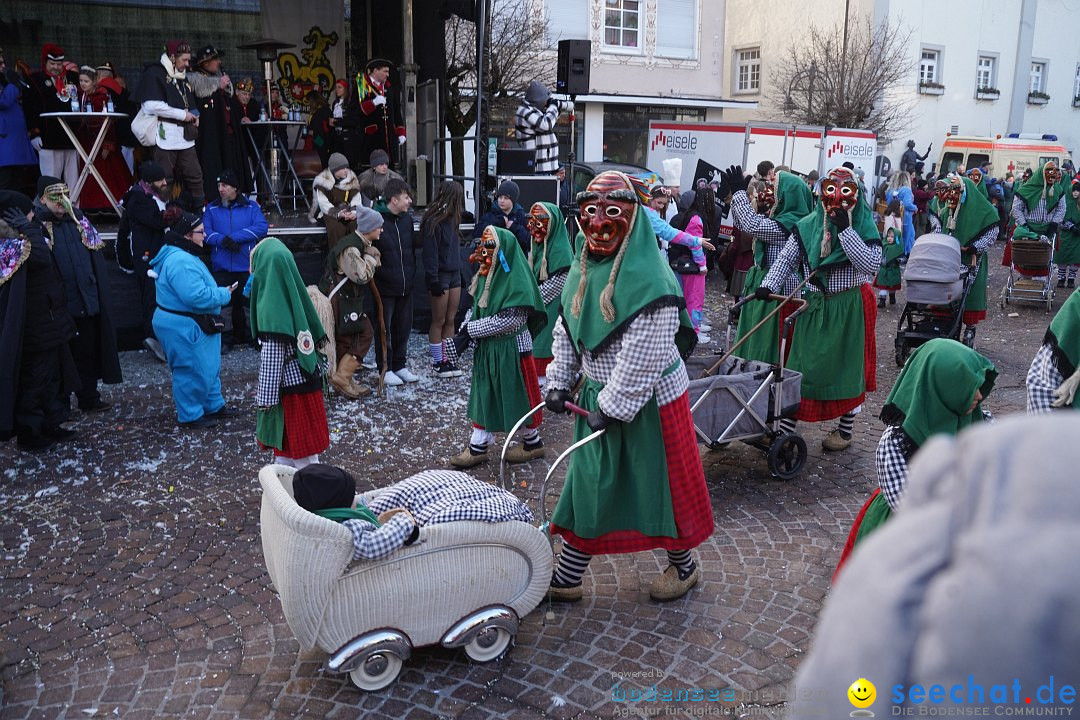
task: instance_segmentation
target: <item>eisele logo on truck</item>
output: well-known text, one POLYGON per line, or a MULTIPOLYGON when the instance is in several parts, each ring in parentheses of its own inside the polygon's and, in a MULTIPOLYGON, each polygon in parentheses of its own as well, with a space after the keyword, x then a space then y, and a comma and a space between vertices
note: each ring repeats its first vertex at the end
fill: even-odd
POLYGON ((658 145, 674 152, 692 153, 697 151, 698 139, 690 132, 676 132, 658 130, 652 139, 650 150, 655 150, 658 145))
POLYGON ((826 154, 828 158, 832 158, 834 154, 850 157, 862 157, 873 158, 875 149, 873 143, 845 144, 842 140, 837 140, 829 146, 826 154))

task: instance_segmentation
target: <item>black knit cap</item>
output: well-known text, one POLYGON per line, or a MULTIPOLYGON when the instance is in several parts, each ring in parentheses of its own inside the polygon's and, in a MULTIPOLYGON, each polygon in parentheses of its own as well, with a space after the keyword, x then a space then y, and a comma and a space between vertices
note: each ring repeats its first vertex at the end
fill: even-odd
POLYGON ((140 176, 142 180, 148 183, 157 182, 166 178, 166 174, 164 168, 159 164, 151 160, 147 160, 142 163, 139 168, 140 176))
POLYGON ((43 196, 47 188, 54 185, 61 184, 62 180, 56 177, 43 175, 39 177, 36 188, 37 192, 37 197, 39 198, 43 196))
POLYGON ((216 182, 230 186, 234 188, 238 188, 239 184, 236 173, 231 168, 225 168, 217 175, 216 182))
POLYGON ((348 508, 352 506, 355 498, 355 481, 351 474, 343 469, 323 464, 311 464, 295 472, 293 479, 293 496, 299 506, 311 512, 332 508, 348 508))
POLYGON ((185 211, 181 213, 177 219, 171 224, 170 229, 181 236, 185 236, 189 234, 196 228, 204 224, 202 216, 191 213, 185 211))

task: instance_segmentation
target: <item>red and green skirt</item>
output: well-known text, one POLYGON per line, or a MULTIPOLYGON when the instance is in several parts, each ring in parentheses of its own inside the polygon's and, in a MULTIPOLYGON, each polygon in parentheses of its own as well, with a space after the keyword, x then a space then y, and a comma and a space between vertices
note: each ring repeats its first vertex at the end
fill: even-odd
POLYGON ((881 492, 880 488, 876 488, 869 498, 864 504, 857 515, 850 530, 839 561, 832 578, 832 583, 835 584, 840 571, 852 552, 855 546, 883 524, 891 517, 892 511, 881 492))
MULTIPOLYGON (((507 432, 532 408, 540 403, 539 386, 531 354, 518 352, 516 337, 512 335, 478 339, 474 352, 472 375, 467 413, 474 426, 494 432, 507 432)), ((528 427, 533 428, 540 426, 542 414, 538 410, 528 427)))
POLYGON ((324 452, 330 445, 325 405, 321 389, 304 393, 294 393, 282 394, 280 404, 277 408, 259 412, 273 415, 280 411, 280 441, 275 441, 277 422, 271 421, 267 423, 259 422, 257 429, 257 439, 262 449, 274 449, 274 455, 297 459, 324 452))
MULTIPOLYGON (((737 357, 773 364, 778 362, 778 350, 785 321, 798 307, 798 303, 793 301, 784 304, 781 309, 752 334, 746 340, 736 351, 737 357)), ((739 317, 737 339, 742 339, 778 305, 778 301, 764 301, 756 300, 748 303, 742 307, 739 317)), ((767 272, 756 264, 747 274, 743 295, 751 295, 760 285, 767 272)), ((791 334, 789 334, 787 349, 789 355, 791 348, 791 334)))

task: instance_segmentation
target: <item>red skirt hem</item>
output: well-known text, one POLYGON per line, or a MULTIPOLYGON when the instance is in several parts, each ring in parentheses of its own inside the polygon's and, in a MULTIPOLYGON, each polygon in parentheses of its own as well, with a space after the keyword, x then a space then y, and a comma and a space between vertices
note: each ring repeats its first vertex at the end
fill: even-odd
POLYGON ((544 358, 533 356, 533 360, 536 376, 546 376, 546 369, 547 367, 553 359, 553 357, 544 357, 544 358))
POLYGON ((962 317, 962 322, 966 325, 974 325, 985 319, 987 315, 987 310, 979 310, 977 311, 964 311, 962 317))
POLYGON ((835 585, 840 571, 852 552, 856 542, 860 527, 869 508, 876 497, 881 492, 880 487, 874 490, 868 499, 861 508, 854 521, 845 543, 839 560, 831 580, 831 584, 835 585))
POLYGON ((305 393, 295 393, 283 394, 281 398, 284 415, 284 425, 281 449, 274 448, 275 457, 302 458, 323 452, 328 448, 330 443, 325 406, 321 389, 305 393))
POLYGON ((636 530, 623 530, 610 532, 595 538, 581 538, 570 530, 552 524, 551 532, 562 536, 568 544, 581 551, 592 555, 628 553, 655 549, 676 550, 687 550, 695 548, 711 536, 714 530, 713 511, 706 484, 689 406, 688 394, 684 393, 681 397, 659 408, 662 437, 666 456, 673 513, 679 537, 648 536, 636 530))
POLYGON ((899 291, 903 285, 889 286, 884 286, 874 283, 873 287, 878 290, 883 290, 891 292, 899 291))
MULTIPOLYGON (((538 376, 533 356, 530 354, 522 354, 520 363, 523 380, 525 384, 530 407, 534 407, 540 404, 541 400, 538 376)), ((541 424, 542 420, 542 411, 537 411, 533 416, 533 420, 526 426, 530 429, 538 428, 541 424)))

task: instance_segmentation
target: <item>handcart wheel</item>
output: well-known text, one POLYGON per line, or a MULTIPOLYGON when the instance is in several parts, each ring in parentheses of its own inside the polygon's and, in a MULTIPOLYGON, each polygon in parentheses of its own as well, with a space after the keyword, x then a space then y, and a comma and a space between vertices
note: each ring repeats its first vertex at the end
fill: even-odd
POLYGON ((906 344, 896 349, 896 355, 895 359, 897 367, 903 367, 910 354, 910 349, 906 344))
POLYGON ((803 438, 795 433, 785 433, 776 437, 769 448, 767 458, 768 467, 773 476, 782 480, 790 480, 799 475, 807 457, 807 446, 803 438))
POLYGON ((381 690, 394 682, 402 668, 402 659, 393 653, 386 651, 380 651, 371 654, 355 669, 350 672, 349 676, 354 685, 359 689, 370 692, 381 690))
POLYGON ((465 654, 475 662, 482 663, 496 659, 506 652, 513 640, 513 635, 503 627, 489 626, 483 629, 468 643, 464 647, 465 654))

